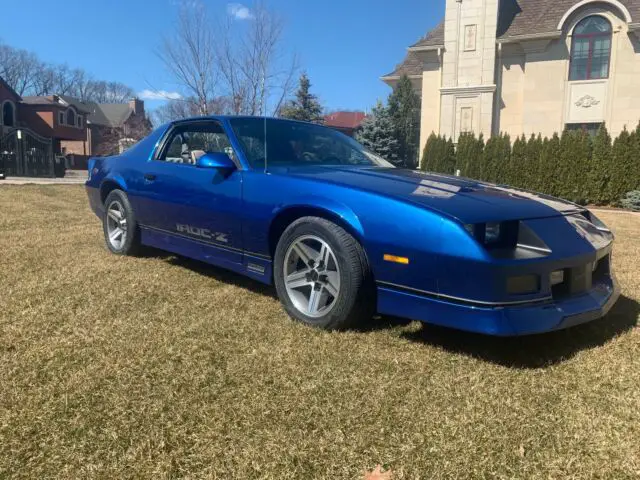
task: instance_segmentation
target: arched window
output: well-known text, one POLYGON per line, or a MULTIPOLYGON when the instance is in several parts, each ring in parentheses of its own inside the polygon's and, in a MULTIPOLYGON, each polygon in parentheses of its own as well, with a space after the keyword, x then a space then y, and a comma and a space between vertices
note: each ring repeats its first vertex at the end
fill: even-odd
POLYGON ((572 42, 570 70, 569 80, 608 79, 612 37, 612 27, 610 22, 602 16, 594 15, 585 18, 578 23, 574 30, 572 42))
POLYGON ((71 126, 75 126, 76 122, 75 115, 75 113, 73 109, 69 108, 67 111, 66 116, 67 114, 66 123, 71 126))
POLYGON ((8 126, 11 127, 15 126, 15 108, 12 102, 7 101, 3 103, 2 112, 2 117, 4 126, 8 126))

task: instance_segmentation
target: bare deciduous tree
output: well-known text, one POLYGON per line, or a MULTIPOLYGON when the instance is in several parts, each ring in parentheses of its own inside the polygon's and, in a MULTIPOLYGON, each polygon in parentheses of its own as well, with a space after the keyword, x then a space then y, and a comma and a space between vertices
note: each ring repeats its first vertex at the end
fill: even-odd
POLYGON ((47 64, 38 59, 36 55, 25 50, 20 50, 4 44, 0 44, 0 76, 21 96, 31 95, 42 96, 55 94, 72 96, 84 101, 93 101, 99 103, 123 103, 135 96, 135 92, 129 87, 119 82, 109 82, 92 79, 83 69, 73 69, 64 64, 60 65, 47 64))
POLYGON ((0 76, 21 96, 29 92, 33 89, 36 77, 41 67, 41 63, 35 55, 25 50, 15 49, 6 45, 0 45, 0 76))
POLYGON ((184 100, 171 102, 155 117, 170 120, 170 115, 182 116, 186 111, 204 115, 218 113, 246 114, 250 115, 275 114, 294 87, 297 64, 296 58, 282 46, 284 22, 261 3, 257 4, 248 20, 241 27, 230 17, 223 23, 214 24, 207 19, 206 10, 203 4, 182 5, 176 35, 171 38, 165 38, 158 53, 167 70, 184 95, 184 100), (195 101, 199 111, 193 112, 192 105, 195 101))
POLYGON ((196 99, 199 115, 209 115, 209 103, 215 98, 218 75, 215 65, 214 40, 206 10, 201 3, 192 8, 183 5, 181 9, 175 35, 171 37, 165 37, 161 47, 157 54, 177 83, 185 90, 186 96, 196 99))
MULTIPOLYGON (((197 98, 193 97, 177 99, 168 100, 165 104, 155 109, 152 113, 152 118, 153 124, 157 126, 172 121, 187 118, 201 116, 201 106, 197 98)), ((207 104, 207 114, 211 115, 228 113, 231 109, 227 98, 223 97, 216 97, 207 104)))
POLYGON ((285 99, 293 90, 298 61, 294 55, 288 55, 282 44, 282 38, 284 23, 280 17, 267 9, 263 3, 258 3, 253 11, 251 22, 246 33, 238 33, 234 28, 238 23, 228 18, 222 29, 222 40, 218 44, 217 55, 218 65, 225 79, 228 95, 232 100, 232 113, 253 115, 266 114, 275 114, 280 108, 285 99))

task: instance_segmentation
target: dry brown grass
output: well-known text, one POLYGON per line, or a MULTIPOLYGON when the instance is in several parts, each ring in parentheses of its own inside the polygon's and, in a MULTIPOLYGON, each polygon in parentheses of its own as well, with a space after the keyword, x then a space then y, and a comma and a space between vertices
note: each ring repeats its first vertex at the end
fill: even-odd
POLYGON ((637 326, 640 296, 640 216, 605 212, 601 215, 619 235, 613 262, 625 295, 607 318, 587 326, 533 338, 495 339, 411 323, 377 322, 359 332, 327 333, 296 325, 284 315, 271 289, 215 268, 167 255, 123 259, 109 254, 103 246, 100 224, 90 213, 81 187, 0 187, 0 478, 313 478, 342 479, 359 478, 379 464, 394 471, 393 479, 438 478, 637 478, 640 474, 640 331, 637 326))

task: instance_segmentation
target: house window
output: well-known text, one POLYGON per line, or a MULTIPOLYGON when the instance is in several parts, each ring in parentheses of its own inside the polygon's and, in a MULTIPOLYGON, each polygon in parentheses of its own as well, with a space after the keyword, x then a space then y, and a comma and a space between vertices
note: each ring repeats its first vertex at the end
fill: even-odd
POLYGON ((82 124, 83 118, 81 115, 77 115, 76 121, 77 119, 76 125, 78 128, 82 128, 83 122, 82 124))
POLYGON ((565 128, 569 131, 583 131, 587 133, 592 137, 596 136, 598 131, 602 125, 602 123, 573 123, 571 124, 566 124, 565 128))
POLYGON ((573 81, 577 80, 600 79, 608 78, 609 71, 612 37, 612 27, 610 22, 602 16, 597 15, 587 17, 578 23, 574 30, 571 53, 569 80, 573 81))
POLYGON ((76 124, 76 116, 74 110, 69 108, 66 113, 66 123, 71 126, 75 126, 76 124))
POLYGON ((15 126, 15 109, 14 104, 10 101, 5 101, 2 107, 2 123, 6 126, 11 127, 15 126))
POLYGON ((58 124, 60 125, 64 125, 65 123, 65 117, 64 112, 58 112, 58 124))

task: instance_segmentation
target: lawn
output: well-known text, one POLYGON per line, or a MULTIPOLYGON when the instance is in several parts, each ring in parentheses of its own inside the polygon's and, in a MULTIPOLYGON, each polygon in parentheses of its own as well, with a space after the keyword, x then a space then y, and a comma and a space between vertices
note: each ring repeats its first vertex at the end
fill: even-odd
POLYGON ((331 334, 293 323, 282 311, 272 289, 214 267, 154 251, 141 258, 122 258, 109 254, 103 244, 101 225, 89 209, 81 186, 0 186, 0 478, 81 478, 356 479, 379 464, 395 473, 393 479, 440 478, 638 478, 640 474, 640 330, 637 326, 640 304, 640 216, 618 212, 599 215, 618 235, 613 261, 624 294, 607 318, 586 326, 530 338, 496 339, 409 322, 377 320, 357 331, 331 334))

